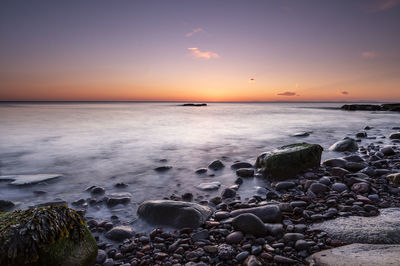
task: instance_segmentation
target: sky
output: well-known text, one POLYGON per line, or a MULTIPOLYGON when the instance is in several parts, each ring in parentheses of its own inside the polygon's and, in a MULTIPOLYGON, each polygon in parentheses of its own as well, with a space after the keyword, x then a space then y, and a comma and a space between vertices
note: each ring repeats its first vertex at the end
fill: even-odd
POLYGON ((114 1, 92 0, 37 0, 33 1, 1 0, 0 5, 0 101, 244 101, 400 101, 400 0, 299 0, 265 1, 261 0, 197 1, 154 0, 138 1, 118 0, 114 1))

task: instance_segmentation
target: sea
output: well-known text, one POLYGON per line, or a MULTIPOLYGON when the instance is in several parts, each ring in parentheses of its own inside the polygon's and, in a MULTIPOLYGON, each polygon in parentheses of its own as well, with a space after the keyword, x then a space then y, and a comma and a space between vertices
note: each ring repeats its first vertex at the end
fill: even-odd
MULTIPOLYGON (((254 163, 258 155, 284 145, 300 142, 317 143, 324 148, 323 159, 344 156, 327 149, 335 142, 345 137, 353 137, 367 126, 373 128, 367 132, 371 139, 363 139, 360 145, 378 141, 383 145, 390 143, 388 136, 395 126, 400 126, 399 112, 344 111, 339 108, 345 103, 211 103, 201 107, 182 106, 177 102, 117 102, 17 103, 0 103, 0 175, 60 174, 59 178, 34 185, 14 186, 8 181, 0 181, 0 199, 10 200, 16 203, 16 208, 27 208, 46 202, 63 200, 69 203, 81 199, 87 199, 92 196, 85 190, 93 185, 105 188, 107 194, 119 192, 129 192, 132 196, 131 203, 110 208, 105 205, 97 204, 87 208, 86 217, 101 220, 109 220, 111 216, 116 216, 125 224, 129 224, 140 230, 145 226, 138 221, 136 213, 138 204, 146 200, 169 198, 173 194, 193 193, 195 200, 206 199, 220 194, 223 188, 233 186, 237 176, 230 166, 237 161, 254 163), (206 168, 215 159, 221 160, 227 167, 218 171, 209 170, 205 175, 195 174, 195 169, 206 168), (220 190, 204 191, 195 187, 200 183, 221 182, 220 190), (158 172, 153 169, 167 165, 173 167, 168 171, 158 172), (308 132, 309 136, 297 138, 294 134, 308 132), (128 184, 126 188, 115 188, 116 183, 128 184)), ((261 178, 248 178, 238 191, 242 199, 253 196, 258 186, 263 186, 267 181, 261 178)))

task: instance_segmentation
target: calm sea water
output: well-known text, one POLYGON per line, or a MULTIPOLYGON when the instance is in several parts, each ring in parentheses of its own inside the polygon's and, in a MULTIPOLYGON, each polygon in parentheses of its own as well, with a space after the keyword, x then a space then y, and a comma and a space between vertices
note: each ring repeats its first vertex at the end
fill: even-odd
MULTIPOLYGON (((348 112, 335 109, 341 103, 212 103, 205 107, 182 107, 175 103, 124 103, 10 104, 2 103, 0 107, 0 170, 2 175, 21 174, 58 173, 64 177, 44 184, 22 187, 15 187, 0 181, 0 198, 16 201, 21 208, 59 198, 69 202, 91 196, 84 190, 94 184, 105 187, 108 192, 130 192, 133 196, 133 203, 125 207, 110 209, 106 207, 88 208, 88 215, 98 218, 108 218, 113 214, 123 216, 126 221, 134 221, 137 204, 146 199, 160 199, 175 193, 193 192, 196 196, 215 195, 221 192, 203 192, 194 187, 203 182, 221 181, 223 187, 232 185, 236 177, 229 166, 235 161, 245 161, 253 163, 259 154, 283 145, 301 141, 321 144, 325 149, 323 158, 339 156, 326 150, 333 143, 346 136, 352 136, 367 125, 374 127, 368 134, 379 138, 390 134, 392 126, 400 126, 399 114, 386 112, 348 112), (221 159, 228 167, 212 176, 198 176, 194 172, 197 168, 205 167, 215 159, 221 159), (172 165, 172 169, 165 173, 157 173, 152 169, 162 165, 172 165), (308 138, 296 138, 291 135, 303 131, 313 131, 308 138), (114 188, 114 183, 124 182, 130 186, 123 189, 114 188), (42 190, 48 193, 37 195, 32 191, 42 190)), ((251 196, 255 186, 264 184, 262 180, 250 179, 239 191, 243 197, 251 196)), ((380 139, 386 144, 388 139, 380 139)))

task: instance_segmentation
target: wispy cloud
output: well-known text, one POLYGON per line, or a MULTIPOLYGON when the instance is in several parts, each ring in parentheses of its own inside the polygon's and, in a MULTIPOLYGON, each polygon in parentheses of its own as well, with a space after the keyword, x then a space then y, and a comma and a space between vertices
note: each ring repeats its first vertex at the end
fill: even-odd
POLYGON ((370 5, 365 7, 367 13, 373 13, 383 11, 385 11, 393 8, 400 4, 400 0, 375 0, 370 5))
POLYGON ((377 57, 379 55, 375 52, 371 51, 364 51, 366 52, 362 52, 361 56, 364 58, 368 59, 372 59, 377 57))
POLYGON ((347 91, 341 91, 340 94, 343 95, 349 95, 349 92, 347 91))
POLYGON ((279 93, 276 95, 283 96, 297 96, 295 95, 299 96, 295 93, 297 92, 293 92, 288 91, 280 93, 279 93))
POLYGON ((190 51, 190 55, 195 58, 201 59, 205 59, 207 60, 212 59, 216 59, 220 57, 218 53, 213 52, 209 51, 201 51, 197 48, 186 48, 190 51))
POLYGON ((255 79, 254 78, 250 78, 248 82, 251 83, 256 83, 255 79))
POLYGON ((185 34, 186 37, 190 37, 198 33, 203 33, 205 32, 202 28, 198 27, 200 28, 196 28, 192 30, 192 31, 185 34))

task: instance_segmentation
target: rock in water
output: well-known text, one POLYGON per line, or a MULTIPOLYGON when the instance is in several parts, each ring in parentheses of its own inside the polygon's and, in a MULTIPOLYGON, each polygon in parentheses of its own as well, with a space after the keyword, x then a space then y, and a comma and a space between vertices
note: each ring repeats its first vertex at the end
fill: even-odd
POLYGON ((400 208, 390 208, 386 209, 382 209, 380 215, 375 217, 367 217, 353 216, 345 218, 338 218, 334 220, 330 220, 319 224, 314 224, 311 228, 311 230, 317 229, 327 232, 330 238, 349 243, 378 244, 400 244, 400 221, 398 217, 400 216, 400 208))
POLYGON ((0 200, 0 212, 8 211, 8 210, 12 209, 15 205, 14 203, 8 200, 0 200))
POLYGON ((106 237, 109 239, 117 241, 122 241, 126 239, 128 239, 134 235, 134 232, 131 227, 125 226, 116 226, 106 233, 105 236, 106 237))
POLYGON ((252 168, 252 165, 250 163, 244 162, 237 162, 232 165, 231 166, 232 169, 236 170, 242 168, 252 168))
POLYGON ((9 184, 18 186, 27 185, 31 185, 36 184, 42 182, 49 181, 62 176, 63 175, 57 174, 34 174, 32 175, 16 175, 0 176, 0 182, 1 180, 8 181, 13 181, 9 184))
POLYGON ((204 183, 202 183, 195 187, 199 188, 197 189, 206 190, 217 190, 221 185, 222 184, 218 181, 214 181, 216 182, 204 183))
POLYGON ((161 200, 155 200, 151 201, 146 201, 141 204, 140 205, 137 212, 139 216, 151 224, 171 226, 177 228, 182 228, 187 227, 196 228, 203 224, 212 213, 212 210, 208 207, 204 206, 194 203, 181 201, 161 200))
POLYGON ((219 160, 217 160, 213 161, 213 162, 209 164, 208 168, 209 168, 215 171, 219 170, 223 168, 224 168, 224 164, 219 160))
POLYGON ((391 139, 400 139, 400 132, 396 133, 392 133, 389 137, 391 139))
POLYGON ((282 147, 271 153, 263 153, 257 158, 255 166, 259 168, 263 168, 264 172, 269 175, 274 179, 281 180, 295 177, 296 174, 303 170, 314 167, 318 167, 320 164, 323 148, 318 144, 296 143, 298 144, 293 144, 282 147))
POLYGON ((73 210, 65 206, 50 206, 30 209, 26 210, 18 210, 11 212, 0 214, 0 265, 28 265, 32 266, 47 265, 72 265, 87 266, 94 265, 97 257, 97 243, 80 216, 73 210))
POLYGON ((333 145, 328 149, 332 151, 343 152, 345 151, 354 152, 358 150, 358 146, 355 140, 351 138, 346 138, 344 139, 339 141, 333 144, 333 145))
POLYGON ((379 265, 383 266, 396 265, 400 265, 400 245, 383 245, 361 244, 352 244, 315 253, 306 259, 309 265, 355 265, 372 266, 379 265))

